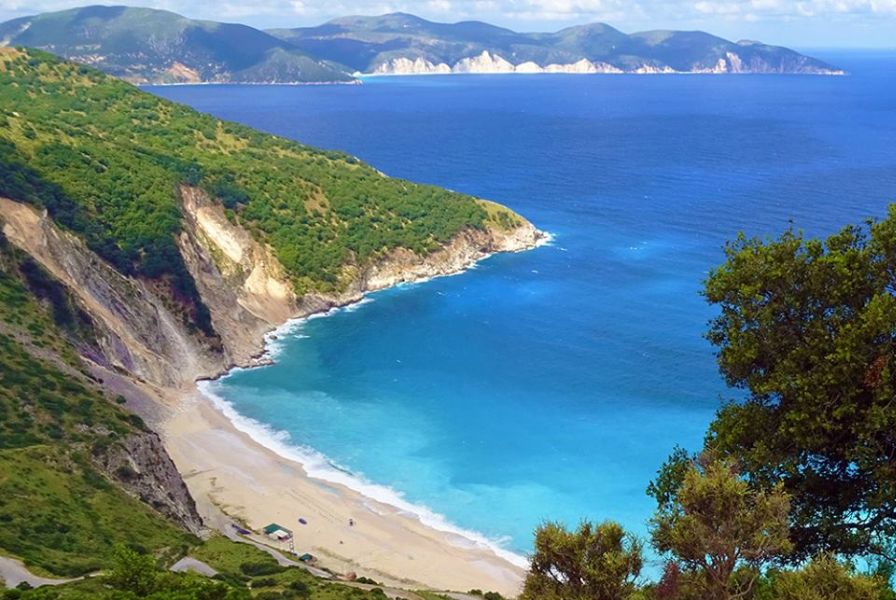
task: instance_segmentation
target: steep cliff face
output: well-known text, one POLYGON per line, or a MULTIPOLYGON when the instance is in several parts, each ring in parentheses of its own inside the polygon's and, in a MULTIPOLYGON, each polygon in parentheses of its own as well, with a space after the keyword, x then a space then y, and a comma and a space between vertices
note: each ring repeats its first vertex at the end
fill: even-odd
POLYGON ((94 452, 93 459, 98 467, 128 492, 196 535, 202 533, 203 523, 197 511, 195 502, 158 436, 154 432, 145 431, 132 434, 108 447, 94 452))
POLYGON ((58 280, 68 288, 94 320, 99 354, 90 358, 110 368, 125 372, 140 380, 164 387, 175 387, 194 374, 213 372, 227 361, 214 342, 197 333, 188 326, 168 298, 162 296, 159 288, 146 281, 122 275, 85 246, 82 240, 56 226, 48 216, 27 205, 0 197, 0 216, 4 221, 3 232, 11 242, 29 254, 58 280))
POLYGON ((284 270, 269 248, 260 244, 245 231, 228 220, 220 204, 215 203, 201 190, 184 186, 181 190, 184 218, 184 228, 177 243, 203 300, 211 313, 214 328, 220 334, 224 350, 224 358, 227 363, 245 363, 261 351, 263 334, 268 330, 285 321, 299 312, 299 303, 284 270))
MULTIPOLYGON (((109 328, 85 308, 84 302, 35 258, 9 239, 6 234, 28 234, 45 260, 69 241, 49 226, 43 239, 34 233, 41 215, 30 212, 19 214, 17 204, 0 203, 0 288, 0 458, 0 512, 6 516, 0 538, 0 548, 55 573, 72 575, 95 569, 99 557, 108 555, 112 544, 129 538, 125 528, 109 525, 127 515, 132 521, 134 537, 155 548, 186 539, 184 532, 200 533, 203 524, 181 477, 156 435, 147 429, 142 419, 122 409, 140 395, 135 377, 120 375, 103 355, 108 352, 109 328)), ((78 272, 89 288, 98 288, 82 270, 78 272)), ((69 265, 77 264, 85 257, 71 256, 69 265)))
POLYGON ((380 64, 373 70, 373 74, 379 75, 418 74, 447 74, 451 72, 451 67, 445 63, 434 63, 421 57, 415 59, 411 59, 406 57, 399 57, 391 59, 380 64))
POLYGON ((436 252, 423 256, 406 249, 394 250, 372 264, 363 267, 346 265, 350 283, 340 293, 296 295, 282 267, 269 248, 259 243, 246 231, 228 220, 221 205, 213 201, 201 190, 186 187, 181 190, 186 226, 179 242, 187 266, 196 282, 204 303, 209 307, 215 329, 221 336, 227 360, 237 364, 247 364, 263 350, 263 333, 292 318, 301 317, 360 300, 365 293, 383 289, 401 283, 455 273, 464 269, 492 253, 517 251, 533 247, 543 241, 544 235, 523 219, 503 227, 493 224, 482 230, 464 230, 436 252))

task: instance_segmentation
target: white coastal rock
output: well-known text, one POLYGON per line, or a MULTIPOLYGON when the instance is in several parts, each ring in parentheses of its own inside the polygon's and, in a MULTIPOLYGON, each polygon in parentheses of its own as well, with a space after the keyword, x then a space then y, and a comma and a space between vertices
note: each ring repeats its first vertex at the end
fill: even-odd
POLYGON ((660 67, 653 65, 642 65, 633 71, 634 73, 641 74, 672 74, 677 72, 670 67, 666 65, 660 67))
POLYGON ((527 61, 516 65, 514 72, 523 74, 530 73, 540 73, 544 72, 544 69, 536 63, 532 61, 527 61))
POLYGON ((377 66, 373 73, 379 75, 403 75, 426 74, 442 74, 451 72, 451 68, 446 63, 440 63, 436 64, 421 57, 412 60, 405 57, 399 57, 392 59, 377 66))
POLYGON ((591 64, 595 67, 597 73, 619 74, 624 72, 623 70, 615 66, 608 63, 602 62, 595 62, 591 64))
MULTIPOLYGON (((528 74, 551 73, 588 74, 614 74, 627 72, 642 74, 670 74, 679 72, 666 65, 641 65, 635 69, 626 71, 606 62, 594 61, 583 58, 575 62, 562 64, 554 63, 542 66, 533 61, 525 61, 515 65, 498 54, 485 50, 478 55, 462 58, 452 66, 443 62, 434 63, 421 57, 413 59, 406 57, 396 57, 380 64, 370 73, 374 75, 405 75, 467 73, 486 74, 528 74)), ((701 69, 695 69, 690 72, 705 73, 739 73, 747 70, 740 57, 736 53, 728 52, 725 57, 719 59, 715 65, 701 69)))
POLYGON ((742 59, 735 53, 731 52, 727 52, 726 54, 729 67, 728 68, 728 72, 735 73, 740 73, 744 71, 744 67, 742 59))
POLYGON ((610 64, 602 62, 592 62, 584 58, 574 63, 564 64, 550 64, 544 68, 544 72, 551 73, 593 74, 596 73, 622 73, 622 70, 610 64))
POLYGON ((691 71, 694 73, 724 74, 733 73, 743 73, 745 70, 742 59, 736 53, 730 52, 726 52, 726 56, 719 58, 716 64, 711 67, 703 68, 696 68, 691 71))
POLYGON ((515 66, 504 58, 497 54, 493 55, 487 51, 483 51, 479 56, 463 58, 454 65, 451 71, 455 73, 511 73, 515 72, 515 66))

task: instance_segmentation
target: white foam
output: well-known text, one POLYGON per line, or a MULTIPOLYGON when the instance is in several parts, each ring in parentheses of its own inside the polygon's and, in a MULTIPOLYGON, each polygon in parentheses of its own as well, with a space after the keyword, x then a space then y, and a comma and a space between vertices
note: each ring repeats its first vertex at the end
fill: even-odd
MULTIPOLYGON (((507 540, 492 540, 477 532, 461 528, 451 523, 442 515, 423 505, 413 503, 404 498, 404 494, 389 487, 370 482, 361 475, 354 473, 332 461, 321 453, 309 447, 293 443, 288 432, 276 429, 239 413, 231 403, 214 392, 214 381, 199 381, 197 385, 200 391, 233 425, 237 430, 250 436, 253 440, 282 457, 299 463, 310 477, 346 487, 374 501, 394 508, 435 530, 451 534, 460 537, 455 542, 466 542, 463 546, 488 549, 501 558, 521 568, 528 568, 528 561, 525 557, 510 551, 503 547, 507 540)), ((376 505, 366 504, 371 510, 376 505)), ((383 511, 373 510, 379 514, 383 511)))
MULTIPOLYGON (((274 361, 280 355, 286 346, 285 339, 307 339, 311 337, 301 332, 302 327, 309 321, 313 319, 327 317, 340 311, 353 312, 365 305, 374 302, 373 298, 366 296, 355 302, 342 306, 333 307, 328 310, 289 320, 264 335, 264 350, 262 358, 274 361)), ((227 378, 229 372, 218 379, 227 378)), ((231 372, 241 368, 234 367, 231 372)))
POLYGON ((346 312, 354 312, 364 305, 374 302, 374 299, 368 296, 366 296, 355 302, 346 306, 342 309, 346 312))
POLYGON ((555 235, 547 231, 539 231, 543 236, 537 241, 535 245, 536 247, 547 246, 553 246, 556 239, 555 235))
POLYGON ((264 352, 263 357, 268 359, 273 360, 282 352, 285 347, 284 338, 295 336, 298 332, 306 319, 291 319, 269 332, 264 337, 264 352))

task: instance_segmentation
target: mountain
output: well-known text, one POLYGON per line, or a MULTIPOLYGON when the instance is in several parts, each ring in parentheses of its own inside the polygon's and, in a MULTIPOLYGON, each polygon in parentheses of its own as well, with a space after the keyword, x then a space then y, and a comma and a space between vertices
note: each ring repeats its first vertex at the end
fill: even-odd
MULTIPOLYGON (((55 577, 73 577, 100 570, 115 574, 119 546, 136 549, 166 568, 189 552, 227 576, 217 583, 172 575, 152 574, 156 592, 198 586, 205 591, 163 597, 251 598, 250 588, 281 591, 298 584, 313 599, 385 597, 316 580, 302 569, 285 569, 261 551, 217 537, 203 543, 205 515, 233 536, 230 522, 209 499, 195 500, 153 428, 161 423, 199 378, 217 375, 235 364, 252 364, 263 348, 263 334, 287 320, 360 299, 364 291, 458 270, 491 252, 522 249, 537 243, 540 233, 511 210, 467 195, 387 177, 347 154, 321 151, 215 118, 152 95, 90 67, 62 60, 44 51, 0 48, 0 567, 2 574, 12 557, 55 577)), ((73 583, 72 598, 120 598, 122 588, 144 598, 148 591, 125 587, 139 578, 101 576, 73 583)))
POLYGON ((6 45, 34 47, 99 68, 111 74, 136 83, 201 82, 272 82, 281 83, 304 82, 343 82, 352 80, 344 71, 313 58, 288 44, 261 31, 244 25, 192 20, 168 11, 120 6, 90 6, 17 19, 0 24, 0 43, 6 45))
POLYGON ((352 82, 354 73, 383 74, 474 72, 509 73, 567 72, 582 73, 667 73, 671 72, 840 74, 839 69, 789 49, 749 41, 733 42, 699 31, 654 31, 626 34, 602 22, 568 28, 552 33, 521 33, 474 20, 450 24, 432 22, 409 14, 396 13, 373 17, 355 16, 339 18, 316 27, 262 31, 243 25, 194 20, 166 11, 145 8, 90 6, 17 19, 0 24, 0 45, 34 47, 95 67, 134 83, 217 82, 276 83, 352 82))
POLYGON ((788 49, 749 41, 733 42, 699 31, 654 31, 626 34, 606 24, 598 23, 567 28, 554 33, 521 33, 475 21, 447 24, 431 22, 409 14, 395 13, 376 17, 348 17, 336 19, 317 27, 269 30, 271 34, 319 58, 345 65, 350 70, 365 73, 532 72, 631 72, 782 73, 833 74, 841 72, 830 65, 788 49))

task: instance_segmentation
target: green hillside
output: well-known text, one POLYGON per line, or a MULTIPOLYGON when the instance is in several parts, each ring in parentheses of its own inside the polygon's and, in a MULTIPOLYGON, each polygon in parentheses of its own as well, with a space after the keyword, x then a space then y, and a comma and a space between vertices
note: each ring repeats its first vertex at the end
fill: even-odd
MULTIPOLYGON (((185 269, 173 238, 182 225, 178 186, 184 184, 202 187, 225 204, 230 217, 272 247, 299 292, 341 290, 361 267, 393 248, 404 247, 426 255, 463 230, 522 221, 505 209, 487 210, 482 201, 438 188, 389 178, 350 156, 336 152, 324 152, 199 113, 187 107, 157 98, 91 68, 63 61, 40 51, 5 49, 0 58, 0 194, 47 208, 57 222, 83 236, 91 247, 124 273, 170 279, 176 296, 196 299, 194 286, 185 269)), ((199 309, 194 317, 201 326, 208 320, 199 309)))
POLYGON ((13 20, 0 25, 0 43, 46 49, 60 56, 96 66, 113 75, 138 82, 208 81, 263 82, 331 82, 350 81, 351 77, 341 71, 321 62, 261 31, 244 25, 193 20, 171 12, 139 7, 109 6, 88 6, 13 20))
POLYGON ((93 461, 127 436, 142 432, 142 422, 106 398, 97 385, 81 367, 71 340, 89 343, 90 319, 77 310, 65 290, 33 261, 15 249, 0 234, 0 553, 21 557, 29 565, 57 575, 73 576, 103 568, 115 544, 136 543, 144 549, 177 554, 196 539, 118 487, 93 461))

